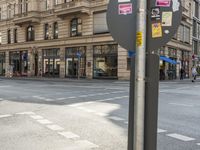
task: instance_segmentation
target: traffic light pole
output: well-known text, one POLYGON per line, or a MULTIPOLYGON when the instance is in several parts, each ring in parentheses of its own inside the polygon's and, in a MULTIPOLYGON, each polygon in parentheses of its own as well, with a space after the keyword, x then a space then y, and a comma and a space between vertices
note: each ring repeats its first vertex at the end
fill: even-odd
POLYGON ((134 100, 134 124, 133 143, 133 150, 144 150, 144 134, 145 114, 145 84, 146 56, 146 27, 147 19, 146 21, 147 11, 147 1, 145 0, 137 0, 137 20, 136 31, 137 35, 136 42, 136 49, 135 68, 135 77, 134 100))

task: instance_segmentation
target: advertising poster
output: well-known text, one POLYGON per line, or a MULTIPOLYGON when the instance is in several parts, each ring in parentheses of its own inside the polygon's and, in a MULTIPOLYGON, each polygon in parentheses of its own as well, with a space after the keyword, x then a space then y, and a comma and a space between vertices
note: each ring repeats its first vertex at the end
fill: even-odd
POLYGON ((171 3, 171 0, 156 0, 156 6, 159 7, 170 7, 171 3))
POLYGON ((172 12, 162 12, 162 26, 172 26, 172 12))
POLYGON ((162 37, 162 30, 161 23, 153 23, 152 26, 152 38, 157 38, 162 37))
POLYGON ((118 11, 119 15, 123 15, 132 14, 132 3, 128 3, 124 4, 119 4, 118 9, 118 11))

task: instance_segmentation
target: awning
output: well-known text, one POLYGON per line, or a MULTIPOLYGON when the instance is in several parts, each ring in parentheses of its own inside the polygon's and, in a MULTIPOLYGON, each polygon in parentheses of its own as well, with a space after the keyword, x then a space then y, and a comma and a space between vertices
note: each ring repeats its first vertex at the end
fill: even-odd
POLYGON ((164 56, 160 56, 160 59, 166 62, 173 64, 177 64, 178 63, 174 60, 164 56))
MULTIPOLYGON (((173 64, 177 64, 179 63, 174 60, 170 58, 164 56, 160 56, 160 59, 166 62, 173 64)), ((136 51, 128 51, 128 56, 130 57, 134 57, 136 53, 134 52, 136 51)))

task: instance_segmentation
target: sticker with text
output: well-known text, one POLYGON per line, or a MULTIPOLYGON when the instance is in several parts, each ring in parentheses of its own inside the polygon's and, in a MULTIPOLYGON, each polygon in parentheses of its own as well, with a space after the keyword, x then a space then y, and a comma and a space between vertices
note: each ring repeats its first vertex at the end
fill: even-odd
POLYGON ((125 15, 132 14, 132 3, 128 3, 124 4, 119 4, 118 9, 119 16, 120 15, 125 15))
POLYGON ((172 12, 162 12, 162 26, 172 26, 172 12))

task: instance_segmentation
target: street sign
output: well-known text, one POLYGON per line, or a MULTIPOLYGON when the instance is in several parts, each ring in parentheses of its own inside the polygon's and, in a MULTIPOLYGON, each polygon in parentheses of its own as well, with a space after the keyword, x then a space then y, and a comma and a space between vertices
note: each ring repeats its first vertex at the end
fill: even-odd
POLYGON ((107 22, 109 30, 115 41, 119 43, 121 46, 128 50, 132 50, 132 52, 135 48, 136 40, 136 14, 137 8, 136 10, 137 5, 136 0, 110 0, 107 11, 107 22))
MULTIPOLYGON (((169 42, 176 32, 181 21, 182 17, 182 13, 181 0, 148 0, 147 21, 147 49, 150 51, 156 50, 165 45, 169 42)), ((137 0, 110 0, 108 5, 107 16, 107 22, 109 30, 111 34, 115 41, 119 43, 123 47, 128 50, 135 51, 136 41, 136 26, 137 4, 137 0)))

